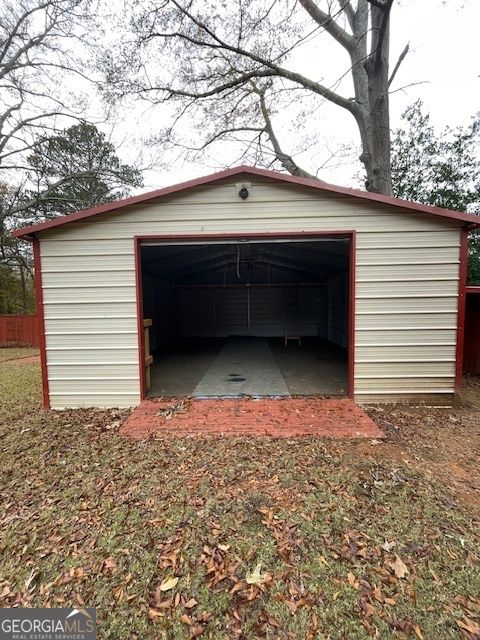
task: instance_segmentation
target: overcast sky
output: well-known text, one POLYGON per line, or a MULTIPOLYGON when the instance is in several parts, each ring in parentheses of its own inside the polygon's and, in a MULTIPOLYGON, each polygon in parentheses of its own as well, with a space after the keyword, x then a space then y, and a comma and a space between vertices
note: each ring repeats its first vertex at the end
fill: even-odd
MULTIPOLYGON (((403 63, 392 88, 394 92, 391 96, 391 128, 399 126, 401 114, 408 105, 421 97, 436 126, 467 124, 473 114, 480 110, 480 84, 479 45, 480 3, 476 0, 421 0, 399 0, 392 11, 391 30, 391 68, 407 42, 412 50, 403 63)), ((119 122, 113 131, 109 128, 115 142, 121 143, 120 154, 126 159, 133 157, 143 148, 142 138, 148 138, 155 130, 155 124, 168 116, 168 112, 124 105, 119 108, 119 122)), ((326 33, 302 51, 295 63, 313 77, 323 76, 326 84, 334 82, 348 67, 348 60, 343 56, 342 51, 326 33)), ((335 148, 343 144, 359 145, 359 139, 356 126, 351 116, 338 107, 325 103, 318 112, 323 127, 318 142, 319 148, 335 148)), ((144 191, 209 173, 231 163, 233 159, 232 149, 225 147, 204 165, 178 163, 168 171, 164 169, 147 170, 144 191)), ((361 167, 354 152, 342 165, 323 169, 318 176, 327 181, 348 186, 358 186, 361 167)), ((316 169, 308 152, 296 158, 304 168, 311 171, 316 169)), ((349 94, 348 79, 338 90, 345 95, 349 94)), ((288 138, 283 143, 288 147, 288 138)))

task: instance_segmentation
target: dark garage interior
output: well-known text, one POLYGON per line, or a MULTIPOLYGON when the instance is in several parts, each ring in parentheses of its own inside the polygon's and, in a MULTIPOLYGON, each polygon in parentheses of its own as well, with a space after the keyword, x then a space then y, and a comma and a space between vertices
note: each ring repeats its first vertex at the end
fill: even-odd
POLYGON ((266 397, 348 395, 349 257, 350 253, 349 238, 325 237, 317 240, 256 240, 165 243, 160 241, 142 241, 141 249, 143 317, 151 319, 150 348, 152 355, 150 396, 234 397, 241 396, 266 397))

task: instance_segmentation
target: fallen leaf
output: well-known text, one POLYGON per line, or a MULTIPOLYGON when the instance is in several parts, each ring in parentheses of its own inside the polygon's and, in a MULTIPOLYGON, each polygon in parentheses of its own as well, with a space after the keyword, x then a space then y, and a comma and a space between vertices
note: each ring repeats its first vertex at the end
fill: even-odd
POLYGON ((160 590, 163 592, 173 589, 177 584, 180 578, 176 577, 172 577, 162 582, 160 586, 160 590))
POLYGON ((406 577, 407 576, 409 572, 408 568, 398 555, 397 557, 396 555, 395 561, 390 565, 394 571, 396 577, 401 579, 406 577))
POLYGON ((156 618, 163 617, 164 614, 156 609, 150 608, 148 614, 150 619, 154 619, 156 618))
POLYGON ((106 558, 103 564, 103 570, 107 573, 114 573, 117 567, 117 563, 113 557, 109 557, 107 558, 106 558))
POLYGON ((191 598, 185 603, 184 607, 187 609, 191 609, 197 606, 198 602, 193 598, 191 598))
POLYGON ((326 566, 329 566, 329 564, 325 557, 322 555, 320 555, 319 558, 318 557, 320 563, 326 566))
POLYGON ((480 635, 480 626, 473 621, 467 618, 462 619, 464 620, 456 620, 457 626, 462 629, 473 635, 480 635))
POLYGON ((248 584, 258 585, 262 583, 264 579, 264 575, 261 574, 261 563, 258 563, 255 568, 252 572, 248 571, 247 572, 245 580, 248 584))
POLYGON ((358 588, 358 582, 356 578, 353 573, 349 572, 347 576, 347 579, 350 586, 354 588, 358 588))
POLYGON ((418 625, 415 625, 413 628, 415 634, 419 639, 420 640, 424 640, 424 638, 418 625))

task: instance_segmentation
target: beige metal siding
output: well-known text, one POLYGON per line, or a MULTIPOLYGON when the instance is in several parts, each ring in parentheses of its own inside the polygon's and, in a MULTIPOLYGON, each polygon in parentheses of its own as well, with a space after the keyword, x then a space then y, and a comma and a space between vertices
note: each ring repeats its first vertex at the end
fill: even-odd
POLYGON ((322 231, 357 230, 355 395, 358 400, 374 396, 386 399, 405 395, 454 393, 454 380, 460 240, 460 223, 450 220, 339 196, 324 196, 316 190, 259 180, 252 184, 248 200, 242 202, 237 193, 236 182, 201 187, 169 197, 155 203, 147 203, 48 231, 40 235, 45 314, 48 373, 52 407, 81 406, 129 406, 138 404, 140 398, 137 345, 134 250, 134 236, 142 235, 322 231))

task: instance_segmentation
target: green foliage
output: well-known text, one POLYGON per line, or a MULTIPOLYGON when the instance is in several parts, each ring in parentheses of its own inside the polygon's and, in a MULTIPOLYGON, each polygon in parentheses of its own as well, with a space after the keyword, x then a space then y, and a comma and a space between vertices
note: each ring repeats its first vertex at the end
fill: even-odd
POLYGON ((0 314, 8 314, 31 313, 35 313, 35 302, 32 279, 29 277, 22 282, 21 274, 13 267, 0 263, 0 314))
POLYGON ((478 231, 475 231, 469 234, 469 253, 468 276, 468 280, 469 284, 480 285, 480 235, 478 231))
POLYGON ((131 188, 140 187, 143 183, 140 171, 132 166, 122 163, 116 154, 114 147, 95 126, 82 122, 56 135, 39 137, 34 145, 31 155, 27 158, 28 172, 27 187, 21 186, 15 189, 4 183, 0 184, 0 313, 28 313, 34 310, 32 262, 29 243, 16 240, 11 237, 12 229, 47 218, 51 218, 128 196, 131 188))
POLYGON ((452 129, 448 126, 438 135, 430 122, 430 116, 422 112, 422 103, 419 99, 401 115, 406 128, 396 130, 393 134, 392 147, 392 174, 394 178, 394 196, 432 205, 460 211, 480 211, 480 148, 480 113, 474 118, 469 126, 452 129))
POLYGON ((37 141, 27 161, 31 169, 30 175, 38 188, 27 191, 26 198, 33 201, 32 206, 37 214, 50 218, 60 214, 65 214, 126 197, 132 187, 140 187, 143 183, 140 171, 132 166, 121 162, 114 147, 94 125, 82 123, 70 127, 60 134, 41 138, 37 141))
MULTIPOLYGON (((405 110, 402 117, 405 127, 394 131, 392 138, 392 169, 393 191, 395 196, 439 207, 480 214, 480 113, 476 115, 468 126, 453 128, 447 127, 441 133, 436 132, 430 121, 430 116, 422 111, 423 103, 419 100, 405 110)), ((473 233, 470 240, 468 277, 470 283, 480 283, 480 239, 477 234, 473 233)))

